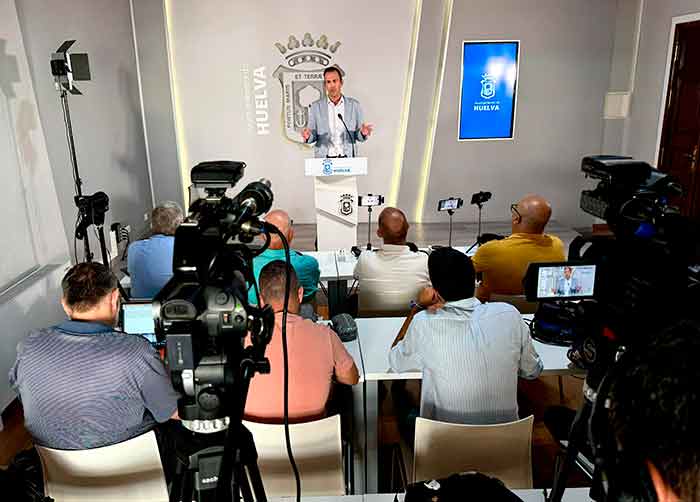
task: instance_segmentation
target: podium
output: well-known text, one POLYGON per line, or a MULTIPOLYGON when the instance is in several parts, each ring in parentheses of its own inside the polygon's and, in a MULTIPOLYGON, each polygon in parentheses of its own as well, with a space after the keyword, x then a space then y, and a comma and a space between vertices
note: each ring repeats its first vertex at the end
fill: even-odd
POLYGON ((353 158, 310 158, 305 160, 305 176, 314 176, 316 218, 317 224, 317 242, 319 251, 331 251, 339 249, 348 249, 357 244, 358 205, 358 194, 356 176, 367 175, 367 158, 361 157, 353 158))

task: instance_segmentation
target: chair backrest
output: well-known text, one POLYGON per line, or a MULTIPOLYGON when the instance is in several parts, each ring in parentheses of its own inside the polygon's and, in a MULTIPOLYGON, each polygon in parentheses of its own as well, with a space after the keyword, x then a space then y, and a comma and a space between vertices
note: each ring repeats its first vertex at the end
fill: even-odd
POLYGON ((86 450, 60 450, 38 446, 36 447, 42 462, 45 490, 45 494, 60 502, 114 502, 127 500, 131 502, 168 502, 168 494, 155 434, 153 431, 118 444, 86 450))
MULTIPOLYGON (((341 425, 340 414, 316 421, 290 425, 290 438, 293 453, 300 475, 303 496, 312 496, 345 495, 342 452, 341 425)), ((258 456, 258 463, 267 497, 294 496, 296 492, 294 476, 288 459, 283 425, 255 423, 244 421, 244 425, 249 429, 253 436, 258 456)))
POLYGON ((493 425, 474 425, 452 424, 417 417, 415 435, 414 481, 443 478, 457 472, 476 471, 499 478, 509 489, 523 489, 532 488, 532 471, 531 448, 532 432, 534 417, 530 416, 519 421, 493 425))
POLYGON ((492 294, 490 296, 489 302, 499 302, 511 304, 522 314, 533 314, 537 311, 538 302, 531 302, 527 301, 525 295, 514 295, 492 294))

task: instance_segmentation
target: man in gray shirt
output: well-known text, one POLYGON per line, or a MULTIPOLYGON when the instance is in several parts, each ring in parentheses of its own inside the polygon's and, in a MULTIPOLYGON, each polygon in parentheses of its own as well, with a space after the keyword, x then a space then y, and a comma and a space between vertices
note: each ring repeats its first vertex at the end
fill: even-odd
POLYGON ((176 413, 178 396, 173 388, 166 370, 157 353, 143 337, 114 331, 119 309, 119 296, 116 277, 103 265, 95 262, 78 264, 68 271, 62 281, 62 305, 70 319, 56 326, 32 332, 18 347, 16 361, 9 375, 10 382, 17 392, 23 405, 26 426, 37 444, 58 449, 90 449, 120 442, 139 435, 170 419, 176 413))
POLYGON ((477 424, 494 424, 518 420, 517 391, 517 377, 533 379, 538 377, 543 367, 520 313, 511 305, 500 303, 482 304, 475 296, 475 271, 470 259, 464 254, 452 248, 441 248, 432 252, 428 261, 430 279, 438 297, 436 302, 443 305, 439 309, 422 311, 414 317, 404 337, 399 334, 388 357, 393 371, 423 370, 420 416, 452 423, 477 424))

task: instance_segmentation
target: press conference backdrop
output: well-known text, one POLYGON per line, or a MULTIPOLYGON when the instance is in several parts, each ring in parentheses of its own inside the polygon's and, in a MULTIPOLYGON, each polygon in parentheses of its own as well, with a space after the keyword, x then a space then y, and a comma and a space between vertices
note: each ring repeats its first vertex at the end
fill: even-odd
POLYGON ((359 154, 369 158, 369 175, 359 179, 359 191, 388 194, 398 147, 404 92, 409 65, 412 28, 416 2, 382 2, 359 0, 344 6, 340 16, 337 4, 322 2, 312 4, 263 0, 251 2, 173 0, 168 3, 171 63, 176 105, 179 110, 178 144, 181 158, 190 167, 200 161, 220 158, 242 160, 248 164, 246 176, 238 185, 263 177, 270 179, 275 196, 274 205, 289 210, 296 222, 315 222, 313 181, 303 176, 304 158, 314 155, 312 149, 301 142, 301 131, 307 121, 309 104, 323 96, 322 69, 330 64, 338 64, 346 74, 343 93, 361 101, 366 121, 375 124, 374 135, 365 143, 358 144, 359 154))
POLYGON ((459 126, 459 140, 512 139, 515 119, 519 54, 519 41, 464 41, 462 49, 462 63, 459 126))

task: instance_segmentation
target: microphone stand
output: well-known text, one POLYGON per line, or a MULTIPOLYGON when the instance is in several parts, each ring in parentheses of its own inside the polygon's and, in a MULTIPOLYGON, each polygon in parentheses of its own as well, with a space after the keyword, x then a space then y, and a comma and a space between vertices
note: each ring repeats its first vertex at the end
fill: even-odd
POLYGON ((338 113, 338 117, 344 125, 345 129, 349 136, 351 141, 352 151, 352 156, 354 159, 355 155, 355 136, 350 133, 349 129, 346 124, 341 113, 338 113))
POLYGON ((452 248, 452 227, 454 210, 450 209, 448 210, 449 218, 449 234, 448 247, 452 248))
POLYGON ((476 242, 467 250, 466 255, 476 246, 481 244, 482 238, 481 233, 482 215, 482 211, 483 203, 480 202, 475 204, 478 206, 478 225, 476 242))

